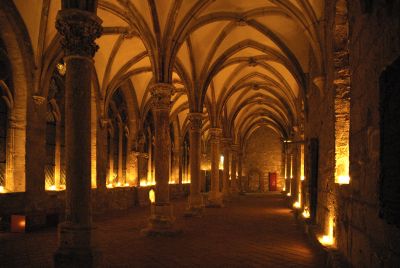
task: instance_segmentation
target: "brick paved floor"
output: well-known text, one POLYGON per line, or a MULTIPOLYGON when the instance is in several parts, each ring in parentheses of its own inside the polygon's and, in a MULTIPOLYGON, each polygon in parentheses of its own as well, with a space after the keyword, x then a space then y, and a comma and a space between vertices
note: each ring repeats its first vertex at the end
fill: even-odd
MULTIPOLYGON (((126 213, 108 218, 97 219, 94 233, 95 241, 102 253, 105 267, 323 267, 322 259, 310 245, 305 237, 297 226, 289 209, 285 207, 283 197, 277 194, 239 196, 222 209, 212 208, 206 209, 203 218, 187 218, 183 217, 185 205, 183 201, 175 203, 177 223, 182 226, 184 233, 176 237, 144 237, 140 235, 140 230, 146 226, 149 208, 137 208, 126 213)), ((52 254, 56 248, 56 235, 55 228, 38 232, 26 234, 0 234, 0 267, 52 267, 52 254)))

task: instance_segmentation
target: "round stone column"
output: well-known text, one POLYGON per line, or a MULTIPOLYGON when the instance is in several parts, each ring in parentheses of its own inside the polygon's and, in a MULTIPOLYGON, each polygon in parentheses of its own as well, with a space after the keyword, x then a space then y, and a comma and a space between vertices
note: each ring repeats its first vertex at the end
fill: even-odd
POLYGON ((177 233, 181 230, 176 229, 174 225, 175 219, 173 212, 173 207, 169 199, 169 168, 170 146, 171 146, 169 125, 170 101, 173 90, 173 86, 170 84, 159 83, 154 85, 150 88, 152 96, 152 111, 154 119, 155 129, 155 151, 154 155, 155 167, 155 179, 156 183, 155 190, 155 203, 151 204, 151 214, 148 228, 144 229, 143 233, 147 235, 172 235, 177 233))
POLYGON ((220 146, 222 129, 218 128, 210 128, 209 131, 210 135, 211 151, 211 190, 208 195, 208 200, 207 207, 223 207, 223 201, 222 194, 220 190, 219 164, 220 160, 220 146))
POLYGON ((185 214, 187 216, 199 216, 203 213, 204 205, 203 198, 201 194, 200 174, 201 154, 201 137, 202 117, 202 113, 189 113, 188 118, 190 122, 189 139, 190 137, 190 150, 189 152, 190 156, 189 160, 191 180, 190 189, 190 194, 188 200, 188 205, 187 210, 185 214))
POLYGON ((222 140, 224 160, 223 167, 224 167, 223 174, 223 187, 222 192, 224 201, 225 200, 229 200, 231 196, 230 183, 229 184, 230 170, 230 155, 231 147, 230 149, 231 143, 231 139, 229 138, 223 138, 222 140))
POLYGON ((239 189, 240 193, 244 193, 244 187, 242 179, 243 162, 243 156, 242 152, 239 151, 238 156, 238 177, 239 189))
POLYGON ((237 156, 239 149, 240 148, 238 144, 232 144, 231 147, 232 156, 231 167, 231 193, 236 194, 240 193, 239 192, 238 182, 236 173, 237 169, 237 156))
POLYGON ((58 12, 56 23, 56 28, 62 37, 61 42, 65 55, 64 60, 67 67, 65 78, 65 117, 66 167, 66 203, 65 222, 59 225, 59 246, 54 258, 56 267, 92 267, 100 265, 97 251, 93 250, 91 233, 92 227, 91 198, 91 85, 93 69, 93 57, 98 47, 93 41, 100 36, 102 29, 100 19, 93 13, 76 9, 66 9, 58 12))

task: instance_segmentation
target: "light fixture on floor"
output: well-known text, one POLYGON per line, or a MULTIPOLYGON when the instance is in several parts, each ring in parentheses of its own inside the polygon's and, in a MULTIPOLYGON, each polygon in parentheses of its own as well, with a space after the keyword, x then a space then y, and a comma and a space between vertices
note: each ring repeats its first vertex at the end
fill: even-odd
POLYGON ((303 218, 307 219, 310 218, 310 214, 309 209, 308 207, 305 207, 302 213, 303 218))

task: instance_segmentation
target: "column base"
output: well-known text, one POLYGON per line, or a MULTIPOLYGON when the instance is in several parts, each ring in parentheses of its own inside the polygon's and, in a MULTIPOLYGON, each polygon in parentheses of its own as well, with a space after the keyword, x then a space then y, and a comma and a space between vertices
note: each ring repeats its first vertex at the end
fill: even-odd
POLYGON ((219 192, 210 192, 208 198, 207 202, 206 207, 211 208, 220 208, 224 207, 223 200, 223 195, 219 192))
POLYGON ((79 248, 70 249, 64 248, 60 248, 55 252, 54 257, 54 267, 59 268, 66 268, 95 267, 101 267, 101 254, 99 250, 91 248, 79 248))
POLYGON ((101 264, 101 252, 97 249, 93 248, 91 244, 91 227, 85 227, 77 225, 73 225, 69 223, 63 223, 59 225, 59 247, 54 255, 54 266, 58 268, 75 267, 99 267, 101 264))
POLYGON ((184 214, 187 217, 200 217, 203 215, 204 209, 204 205, 203 196, 200 194, 198 194, 193 196, 191 195, 189 196, 188 201, 188 206, 184 214))
POLYGON ((230 191, 231 190, 226 190, 224 191, 223 189, 222 194, 223 200, 224 202, 228 202, 231 201, 232 197, 232 195, 230 191))
POLYGON ((149 219, 149 224, 147 228, 141 230, 141 233, 147 236, 174 236, 183 233, 181 229, 176 227, 174 223, 175 223, 175 218, 173 215, 173 206, 168 203, 166 204, 151 204, 151 215, 149 219))

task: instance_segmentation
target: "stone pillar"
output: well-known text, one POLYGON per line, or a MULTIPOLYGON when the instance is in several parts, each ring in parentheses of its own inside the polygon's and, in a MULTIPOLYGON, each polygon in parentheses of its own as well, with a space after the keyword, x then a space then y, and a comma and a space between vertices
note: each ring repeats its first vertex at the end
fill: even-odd
POLYGON ((235 144, 232 144, 231 147, 232 156, 231 167, 231 192, 235 194, 239 193, 239 190, 237 177, 236 173, 237 169, 237 154, 239 150, 239 145, 235 144))
POLYGON ((230 170, 230 150, 231 139, 227 138, 223 138, 222 140, 223 148, 224 154, 223 152, 224 157, 224 161, 223 166, 224 167, 223 174, 223 185, 222 189, 223 199, 225 200, 229 200, 231 194, 229 182, 230 170))
POLYGON ((190 137, 190 155, 189 162, 191 175, 190 194, 188 200, 188 206, 185 215, 190 216, 199 216, 202 214, 204 206, 203 199, 201 192, 201 186, 200 182, 201 178, 200 170, 201 158, 201 137, 202 117, 202 113, 189 113, 188 118, 190 122, 189 139, 190 137))
POLYGON ((67 68, 65 78, 65 96, 66 162, 66 205, 65 222, 59 225, 59 246, 54 257, 55 267, 93 267, 99 265, 98 252, 93 249, 91 232, 92 228, 91 197, 91 85, 93 69, 93 57, 98 47, 93 41, 100 36, 102 31, 101 20, 93 13, 76 9, 64 9, 57 13, 56 28, 62 37, 61 43, 64 51, 67 68))
POLYGON ((117 182, 121 184, 125 183, 123 181, 123 140, 124 130, 122 122, 119 122, 118 125, 118 163, 117 182))
POLYGON ((172 84, 168 84, 158 83, 160 84, 155 84, 151 87, 152 101, 152 110, 154 119, 155 131, 155 150, 154 154, 155 168, 155 179, 156 183, 155 190, 155 203, 151 204, 151 215, 149 221, 149 225, 147 229, 143 230, 143 233, 147 235, 172 235, 177 233, 180 231, 174 227, 175 218, 173 214, 173 208, 169 201, 169 168, 170 146, 169 116, 170 110, 170 100, 173 89, 172 84))
POLYGON ((62 138, 61 129, 61 123, 58 119, 56 122, 56 130, 55 149, 55 169, 54 173, 55 185, 57 189, 60 189, 61 181, 61 136, 62 138))
POLYGON ((240 193, 244 193, 244 187, 242 179, 242 168, 243 156, 242 152, 239 151, 238 156, 238 177, 239 189, 240 193))
POLYGON ((183 145, 183 141, 180 141, 180 146, 179 163, 179 183, 181 186, 183 182, 184 170, 184 155, 185 147, 183 145))
POLYGON ((114 133, 112 126, 110 126, 109 133, 110 138, 109 141, 109 173, 108 184, 113 184, 114 180, 114 133))
POLYGON ((211 190, 208 196, 208 202, 207 207, 223 207, 223 203, 222 194, 220 191, 219 163, 220 161, 220 146, 222 129, 218 128, 210 128, 209 130, 211 137, 210 136, 211 150, 211 190))

